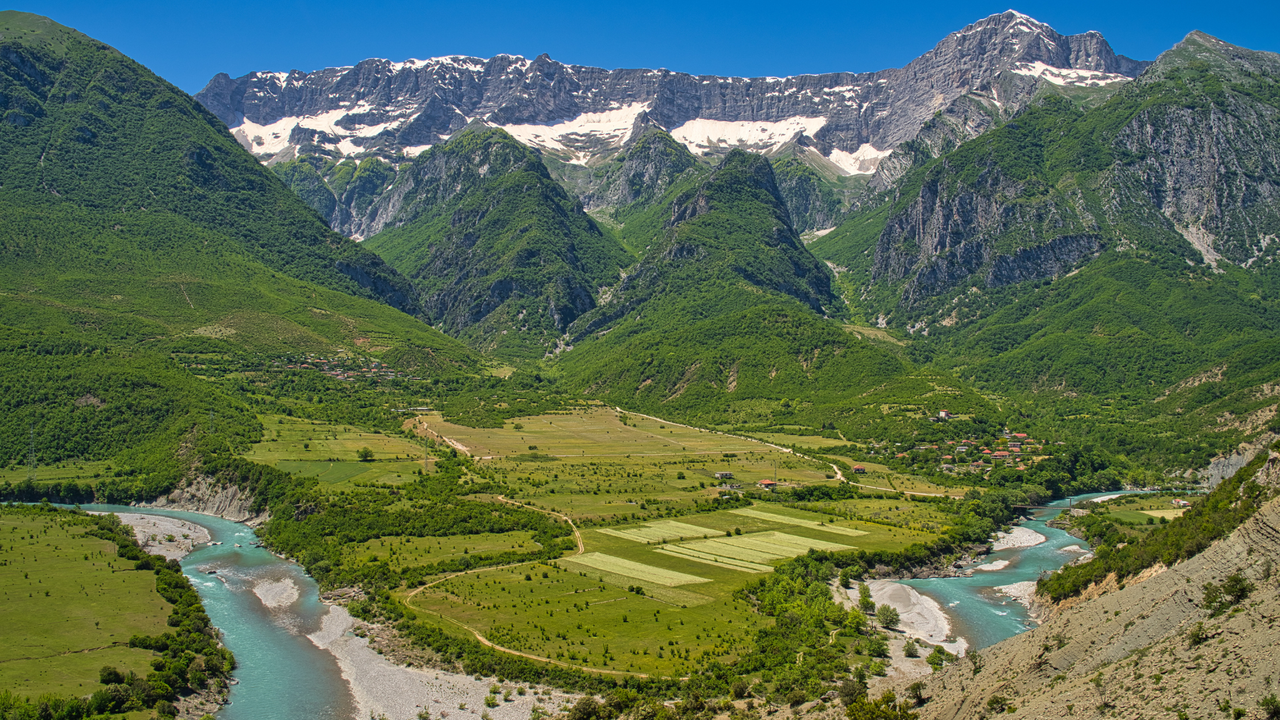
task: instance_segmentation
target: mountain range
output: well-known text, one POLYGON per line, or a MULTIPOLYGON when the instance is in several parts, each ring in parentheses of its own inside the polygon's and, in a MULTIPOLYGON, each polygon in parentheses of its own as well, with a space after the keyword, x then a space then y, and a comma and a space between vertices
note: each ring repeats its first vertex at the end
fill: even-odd
MULTIPOLYGON (((867 73, 842 72, 784 78, 744 78, 692 75, 659 69, 605 69, 561 64, 544 55, 532 60, 503 54, 489 59, 456 56, 399 62, 371 58, 354 66, 309 72, 254 72, 235 79, 220 73, 195 98, 226 123, 241 144, 269 164, 316 154, 335 159, 375 156, 391 161, 413 157, 476 120, 498 127, 557 162, 591 169, 614 156, 649 127, 660 127, 697 156, 716 157, 735 147, 771 156, 790 146, 821 170, 839 177, 876 175, 883 160, 902 143, 916 138, 922 125, 939 112, 1007 117, 1043 88, 1078 96, 1104 95, 1139 73, 1148 64, 1117 55, 1098 32, 1066 36, 1025 15, 1010 11, 984 19, 951 34, 904 68, 867 73)), ((336 228, 354 236, 369 236, 360 218, 329 215, 336 228)), ((973 132, 991 124, 991 118, 970 118, 973 132)), ((892 179, 896 163, 879 174, 892 179)))
POLYGON ((1275 415, 1276 273, 1277 59, 1195 33, 1152 63, 1118 56, 1098 33, 1067 36, 1011 10, 958 30, 903 69, 779 78, 702 78, 663 70, 606 70, 510 57, 363 62, 352 68, 215 78, 193 101, 107 46, 35 16, 6 15, 4 178, 11 324, 25 329, 116 326, 132 342, 181 342, 261 349, 303 346, 380 354, 442 372, 481 373, 495 362, 542 369, 572 393, 702 421, 901 429, 940 408, 999 414, 991 393, 1046 406, 1057 430, 1121 437, 1173 464, 1192 463, 1268 426, 1275 415), (74 247, 55 240, 55 227, 76 228, 87 239, 74 247), (1170 451, 1169 434, 1188 438, 1170 451))

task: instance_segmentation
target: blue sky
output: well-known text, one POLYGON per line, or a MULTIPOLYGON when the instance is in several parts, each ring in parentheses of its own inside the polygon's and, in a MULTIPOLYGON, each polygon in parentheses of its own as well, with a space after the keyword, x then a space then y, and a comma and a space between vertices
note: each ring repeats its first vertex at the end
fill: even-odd
MULTIPOLYGON (((691 73, 749 76, 875 70, 904 65, 948 34, 975 20, 1010 8, 1011 0, 990 3, 936 0, 861 2, 670 2, 519 2, 492 0, 483 3, 373 0, 175 2, 171 0, 122 3, 109 0, 32 0, 31 4, 11 8, 41 14, 111 44, 188 92, 197 92, 217 71, 236 76, 255 70, 307 70, 351 64, 372 56, 398 60, 456 54, 488 57, 502 52, 533 57, 544 52, 562 62, 607 67, 662 67, 691 73)), ((1195 28, 1252 49, 1280 51, 1280 2, 1130 2, 1073 0, 1054 2, 1022 2, 1012 6, 1068 35, 1094 29, 1103 33, 1118 53, 1150 60, 1195 28)))

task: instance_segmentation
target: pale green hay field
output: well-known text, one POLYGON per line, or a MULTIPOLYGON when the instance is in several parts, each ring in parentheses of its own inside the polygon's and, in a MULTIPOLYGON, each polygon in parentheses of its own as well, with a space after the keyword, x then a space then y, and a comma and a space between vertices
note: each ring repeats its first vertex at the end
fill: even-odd
POLYGON ((665 520, 646 524, 640 527, 621 530, 608 528, 600 529, 600 532, 622 538, 644 543, 660 543, 687 538, 694 538, 721 534, 721 531, 670 520, 665 520))
POLYGON ((807 527, 827 532, 854 537, 867 534, 868 532, 823 522, 815 519, 786 515, 781 512, 764 511, 753 508, 743 508, 730 511, 736 514, 751 517, 770 520, 800 527, 807 527))
POLYGON ((580 565, 595 570, 601 570, 669 587, 708 582, 707 578, 659 568, 608 555, 592 552, 570 558, 565 558, 563 562, 580 565))

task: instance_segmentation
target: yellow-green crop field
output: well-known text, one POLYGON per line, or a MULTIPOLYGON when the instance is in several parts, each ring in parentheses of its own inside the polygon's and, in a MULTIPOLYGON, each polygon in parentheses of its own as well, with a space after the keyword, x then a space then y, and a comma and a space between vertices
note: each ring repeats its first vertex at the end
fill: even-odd
POLYGON ((265 430, 262 442, 254 444, 245 455, 247 459, 299 475, 319 477, 321 483, 334 489, 350 488, 362 483, 398 484, 411 481, 423 467, 424 447, 402 437, 367 431, 348 425, 338 425, 285 416, 269 415, 262 418, 265 430), (359 462, 356 452, 367 446, 374 454, 373 462, 359 462))
POLYGON ((84 527, 64 526, 53 517, 7 514, 0 508, 0 687, 30 698, 45 693, 60 695, 87 695, 99 688, 98 670, 106 664, 144 676, 150 671, 151 651, 127 647, 128 639, 135 634, 152 635, 168 631, 166 620, 172 607, 155 592, 155 575, 149 571, 134 571, 132 562, 116 557, 116 544, 83 534, 84 527))
MULTIPOLYGON (((110 463, 105 461, 69 461, 55 465, 40 466, 35 469, 35 482, 42 483, 73 481, 92 484, 97 477, 109 472, 110 463)), ((30 473, 29 468, 24 465, 11 468, 0 468, 0 483, 9 482, 16 484, 27 479, 30 473)))
POLYGON ((535 506, 579 518, 604 519, 645 519, 672 509, 687 509, 696 501, 716 497, 723 482, 752 488, 761 480, 777 477, 782 484, 836 484, 831 466, 771 447, 759 441, 668 423, 597 406, 566 413, 519 418, 503 428, 470 428, 443 422, 438 414, 419 415, 410 426, 427 438, 452 440, 515 489, 512 496, 535 506), (718 472, 733 472, 731 481, 714 478, 718 472))

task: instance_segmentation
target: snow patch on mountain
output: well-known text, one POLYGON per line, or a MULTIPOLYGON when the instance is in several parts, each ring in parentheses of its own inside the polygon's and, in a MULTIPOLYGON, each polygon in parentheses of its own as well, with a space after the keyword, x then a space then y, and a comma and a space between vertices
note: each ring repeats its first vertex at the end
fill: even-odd
POLYGON ((833 149, 828 159, 848 175, 867 174, 874 174, 880 163, 883 159, 892 153, 892 149, 879 150, 869 143, 864 143, 853 153, 838 149, 833 149))
POLYGON ((621 147, 629 138, 638 116, 651 107, 649 103, 632 103, 601 112, 584 113, 576 117, 549 124, 516 124, 498 126, 526 145, 573 155, 571 162, 584 164, 591 154, 584 152, 583 144, 590 145, 593 150, 602 145, 611 148, 621 147))
POLYGON ((737 147, 767 153, 777 149, 800 133, 811 137, 828 122, 826 117, 793 117, 778 121, 729 121, 698 119, 689 121, 671 131, 671 135, 695 154, 714 147, 737 147))
POLYGON ((1062 86, 1078 86, 1097 87, 1112 83, 1128 81, 1130 78, 1124 75, 1084 69, 1059 68, 1047 65, 1039 60, 1032 63, 1019 63, 1012 68, 1012 72, 1022 75, 1041 78, 1051 83, 1062 86))

